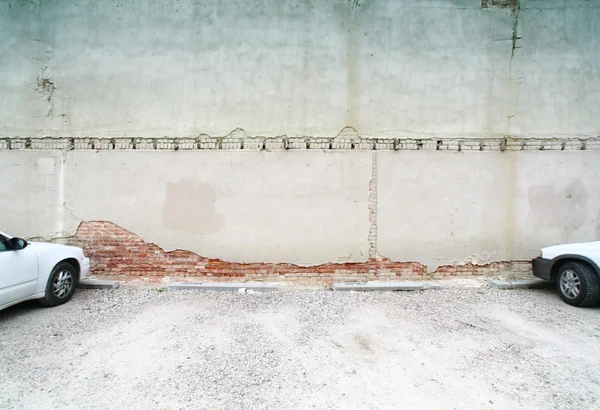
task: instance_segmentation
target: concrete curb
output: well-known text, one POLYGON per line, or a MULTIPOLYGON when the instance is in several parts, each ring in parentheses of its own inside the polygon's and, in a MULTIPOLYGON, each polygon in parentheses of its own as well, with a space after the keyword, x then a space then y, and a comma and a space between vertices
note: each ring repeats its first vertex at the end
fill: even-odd
POLYGON ((190 290, 213 291, 220 291, 239 292, 244 293, 247 289, 248 291, 263 292, 275 291, 279 290, 279 285, 274 283, 259 282, 237 283, 202 282, 173 282, 168 285, 168 289, 177 290, 190 290))
POLYGON ((118 281, 106 280, 88 279, 84 279, 77 284, 77 289, 117 289, 120 285, 118 281))
POLYGON ((373 282, 349 282, 335 283, 331 286, 333 291, 413 291, 435 289, 443 288, 441 284, 433 282, 373 282))
POLYGON ((534 279, 530 280, 495 280, 491 281, 491 287, 502 290, 517 289, 543 289, 552 288, 555 286, 554 282, 541 280, 542 279, 534 279))

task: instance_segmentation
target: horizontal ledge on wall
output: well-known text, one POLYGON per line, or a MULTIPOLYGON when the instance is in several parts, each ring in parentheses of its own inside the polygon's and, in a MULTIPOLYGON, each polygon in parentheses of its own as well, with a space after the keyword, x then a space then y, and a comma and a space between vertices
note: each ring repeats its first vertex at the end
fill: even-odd
POLYGON ((100 137, 70 138, 30 138, 10 137, 0 138, 0 150, 93 150, 100 151, 123 150, 160 151, 220 150, 261 151, 310 150, 333 151, 459 151, 463 152, 482 151, 545 151, 600 150, 600 137, 578 138, 518 138, 512 137, 494 138, 369 138, 356 136, 347 138, 297 137, 215 137, 201 136, 196 138, 159 138, 125 137, 110 138, 100 137))

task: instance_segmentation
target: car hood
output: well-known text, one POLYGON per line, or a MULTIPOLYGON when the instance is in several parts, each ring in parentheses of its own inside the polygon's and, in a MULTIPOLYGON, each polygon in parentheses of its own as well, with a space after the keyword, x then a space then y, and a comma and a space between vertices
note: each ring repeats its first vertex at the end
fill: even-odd
POLYGON ((81 248, 59 244, 43 242, 28 242, 28 246, 37 253, 38 252, 68 250, 76 252, 82 252, 81 248))
POLYGON ((600 252, 600 241, 594 241, 596 242, 575 243, 558 245, 547 247, 542 249, 542 252, 545 257, 553 258, 560 255, 569 254, 581 254, 593 252, 600 252))

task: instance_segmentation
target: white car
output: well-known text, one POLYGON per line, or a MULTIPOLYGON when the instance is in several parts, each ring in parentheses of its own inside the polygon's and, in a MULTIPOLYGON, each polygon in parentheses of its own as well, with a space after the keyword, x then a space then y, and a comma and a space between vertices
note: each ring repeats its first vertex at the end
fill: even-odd
POLYGON ((77 282, 90 274, 90 259, 84 256, 82 248, 56 244, 28 242, 21 238, 13 237, 0 232, 0 309, 31 299, 39 299, 42 304, 49 306, 56 306, 66 302, 73 296, 77 282))
POLYGON ((598 305, 600 301, 600 241, 594 242, 567 244, 547 247, 542 249, 538 258, 532 259, 533 275, 542 279, 556 282, 557 288, 560 296, 568 304, 581 307, 598 305))

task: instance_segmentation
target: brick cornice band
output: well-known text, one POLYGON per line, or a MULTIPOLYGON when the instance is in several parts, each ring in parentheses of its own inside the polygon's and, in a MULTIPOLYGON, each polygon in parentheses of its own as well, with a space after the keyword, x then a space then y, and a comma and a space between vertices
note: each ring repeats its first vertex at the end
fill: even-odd
POLYGON ((331 138, 313 137, 253 137, 241 136, 211 137, 207 136, 172 138, 114 137, 116 138, 100 137, 70 138, 63 137, 29 138, 12 137, 0 139, 0 150, 100 150, 104 151, 119 150, 170 151, 181 150, 232 150, 255 151, 314 150, 337 151, 357 150, 366 151, 501 151, 551 151, 600 150, 600 137, 550 138, 517 138, 513 137, 495 138, 371 138, 354 135, 339 135, 331 138))

